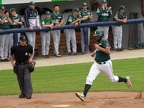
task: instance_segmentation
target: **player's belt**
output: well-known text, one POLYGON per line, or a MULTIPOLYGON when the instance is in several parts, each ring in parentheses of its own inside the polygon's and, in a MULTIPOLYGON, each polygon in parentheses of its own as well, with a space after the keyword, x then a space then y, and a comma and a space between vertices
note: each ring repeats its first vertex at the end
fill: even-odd
POLYGON ((96 62, 101 65, 102 64, 106 64, 106 61, 102 62, 96 62))

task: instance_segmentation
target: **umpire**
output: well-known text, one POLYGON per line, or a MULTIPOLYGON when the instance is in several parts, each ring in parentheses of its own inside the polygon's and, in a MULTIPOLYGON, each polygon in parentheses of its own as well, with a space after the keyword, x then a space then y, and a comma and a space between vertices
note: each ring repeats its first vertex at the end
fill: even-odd
POLYGON ((19 43, 18 44, 14 44, 11 48, 11 53, 10 57, 11 63, 14 68, 14 72, 17 76, 17 78, 21 92, 21 95, 20 93, 19 98, 22 98, 31 99, 32 95, 32 86, 30 72, 27 67, 28 62, 32 62, 33 56, 34 56, 33 51, 33 47, 29 44, 27 44, 27 39, 25 35, 21 35, 19 39, 19 43))

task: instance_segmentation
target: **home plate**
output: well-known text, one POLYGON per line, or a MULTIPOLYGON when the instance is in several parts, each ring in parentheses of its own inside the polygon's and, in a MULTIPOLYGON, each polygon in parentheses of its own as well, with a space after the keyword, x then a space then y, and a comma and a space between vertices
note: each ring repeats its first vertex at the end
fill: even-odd
POLYGON ((57 108, 65 108, 71 106, 69 105, 53 105, 50 107, 57 108))

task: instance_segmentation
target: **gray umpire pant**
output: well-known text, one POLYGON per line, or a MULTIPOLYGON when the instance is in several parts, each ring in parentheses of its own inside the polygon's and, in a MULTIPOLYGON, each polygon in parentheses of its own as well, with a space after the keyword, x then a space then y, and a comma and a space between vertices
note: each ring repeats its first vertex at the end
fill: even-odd
POLYGON ((54 47, 54 54, 57 55, 59 54, 59 49, 60 37, 61 31, 59 30, 52 30, 54 31, 50 31, 50 32, 52 36, 54 47))
POLYGON ((35 46, 36 36, 36 32, 26 32, 27 37, 28 39, 28 43, 33 47, 33 51, 34 53, 35 46))
POLYGON ((50 32, 41 32, 40 34, 41 38, 42 50, 42 55, 48 55, 49 53, 50 39, 50 32))
POLYGON ((26 65, 27 64, 22 64, 24 65, 16 65, 15 68, 15 72, 17 76, 18 83, 21 91, 21 94, 25 95, 27 97, 31 97, 32 95, 32 90, 33 92, 32 86, 30 73, 26 65))
POLYGON ((77 49, 76 40, 76 34, 74 29, 65 29, 66 45, 67 47, 67 52, 70 53, 72 52, 73 54, 76 53, 77 53, 77 49), (72 44, 72 50, 71 52, 70 44, 70 40, 72 44))

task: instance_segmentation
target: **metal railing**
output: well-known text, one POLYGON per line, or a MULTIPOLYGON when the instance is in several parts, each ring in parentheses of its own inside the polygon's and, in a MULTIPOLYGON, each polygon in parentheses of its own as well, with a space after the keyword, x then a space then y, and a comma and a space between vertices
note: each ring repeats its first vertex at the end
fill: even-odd
MULTIPOLYGON (((138 23, 143 23, 144 22, 144 18, 139 18, 141 19, 130 19, 125 23, 121 23, 114 21, 100 22, 95 22, 89 23, 79 24, 76 28, 90 27, 104 26, 119 25, 131 24, 138 23)), ((40 30, 40 29, 36 27, 36 29, 35 27, 32 31, 28 28, 20 28, 14 29, 0 30, 0 35, 10 33, 19 33, 26 32, 39 31, 50 31, 50 28, 43 28, 40 30)), ((64 25, 60 26, 53 26, 55 27, 51 30, 59 30, 70 29, 75 28, 73 25, 64 25)))

